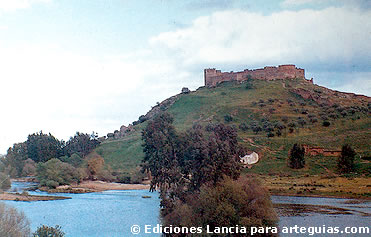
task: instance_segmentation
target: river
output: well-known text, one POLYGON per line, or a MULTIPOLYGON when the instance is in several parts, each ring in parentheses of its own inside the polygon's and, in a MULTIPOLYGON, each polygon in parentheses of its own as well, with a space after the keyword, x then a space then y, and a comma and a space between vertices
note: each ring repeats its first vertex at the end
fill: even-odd
MULTIPOLYGON (((145 224, 154 226, 159 223, 159 207, 160 201, 156 192, 152 193, 146 190, 133 190, 123 191, 119 191, 107 191, 95 193, 77 194, 48 194, 44 192, 29 192, 30 194, 45 195, 58 195, 72 197, 72 199, 49 201, 26 202, 6 201, 1 201, 16 207, 18 210, 22 210, 29 219, 31 223, 31 228, 34 232, 37 227, 43 224, 51 226, 60 225, 67 236, 77 237, 84 236, 105 236, 109 237, 116 236, 131 236, 130 229, 132 225, 138 225, 143 228, 145 224), (143 196, 149 196, 152 198, 143 198, 143 196)), ((280 219, 279 225, 281 230, 285 227, 318 227, 325 228, 334 227, 338 227, 341 232, 346 227, 368 227, 370 224, 370 217, 371 209, 370 202, 359 202, 348 199, 323 198, 272 196, 272 201, 276 204, 280 219)), ((17 188, 17 192, 21 192, 23 188, 30 187, 30 183, 13 182, 12 189, 17 188)), ((280 236, 292 236, 296 234, 289 234, 281 233, 280 236)), ((309 232, 305 234, 297 234, 297 236, 308 236, 309 232)), ((368 236, 357 233, 351 236, 368 236)), ((144 236, 159 236, 155 234, 147 234, 144 236)), ((336 236, 350 236, 343 234, 338 234, 336 236)), ((327 236, 322 233, 321 236, 327 236)))

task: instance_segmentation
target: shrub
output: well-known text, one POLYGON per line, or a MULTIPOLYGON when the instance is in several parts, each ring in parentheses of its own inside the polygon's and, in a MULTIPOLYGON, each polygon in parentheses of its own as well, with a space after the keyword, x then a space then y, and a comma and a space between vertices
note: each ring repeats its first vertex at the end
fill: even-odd
POLYGON ((305 160, 304 158, 305 152, 304 148, 300 145, 298 144, 294 144, 293 148, 290 150, 289 161, 288 165, 290 168, 297 169, 303 168, 305 165, 305 160))
POLYGON ((14 208, 3 203, 0 203, 0 229, 1 231, 0 236, 13 237, 29 237, 30 233, 30 228, 28 219, 26 217, 23 212, 19 212, 14 208))
POLYGON ((233 117, 230 115, 228 114, 224 116, 224 118, 225 122, 229 122, 233 121, 233 117))
POLYGON ((323 121, 322 126, 327 127, 329 127, 330 126, 330 122, 328 121, 323 121))
MULTIPOLYGON (((257 227, 273 227, 277 225, 277 217, 268 193, 257 180, 253 180, 246 178, 235 181, 227 178, 214 187, 205 185, 202 186, 199 194, 192 194, 187 197, 185 202, 178 202, 173 211, 166 215, 163 219, 165 226, 184 226, 189 227, 196 226, 200 226, 204 228, 208 225, 211 230, 219 226, 227 227, 244 226, 249 231, 252 226, 257 227)), ((274 236, 274 234, 267 234, 264 236, 274 236)))
POLYGON ((71 165, 63 162, 58 159, 54 158, 44 163, 39 163, 37 166, 37 176, 41 186, 47 186, 51 188, 55 188, 59 185, 66 185, 70 184, 74 182, 81 182, 81 176, 79 171, 71 165))
POLYGON ((313 123, 319 122, 317 121, 319 120, 315 117, 311 117, 313 118, 310 118, 310 122, 313 123))
POLYGON ((239 126, 239 128, 243 131, 247 131, 249 128, 247 124, 245 123, 241 123, 239 126))
POLYGON ((356 153, 355 152, 350 145, 346 144, 342 146, 341 156, 338 159, 338 164, 337 164, 339 172, 343 172, 347 173, 350 172, 354 170, 354 161, 356 153))
POLYGON ((55 227, 50 227, 45 225, 41 225, 43 226, 38 227, 35 233, 33 233, 33 237, 64 237, 65 235, 66 234, 62 231, 60 226, 56 225, 55 227))

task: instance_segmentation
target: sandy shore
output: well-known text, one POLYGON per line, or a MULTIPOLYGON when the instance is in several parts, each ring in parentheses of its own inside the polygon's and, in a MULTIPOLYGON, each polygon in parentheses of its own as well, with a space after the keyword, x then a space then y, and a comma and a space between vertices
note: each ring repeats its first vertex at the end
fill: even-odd
POLYGON ((80 188, 92 190, 93 192, 97 192, 109 190, 149 190, 150 185, 144 184, 130 184, 114 183, 110 183, 102 181, 84 181, 77 185, 73 185, 72 188, 80 188))
POLYGON ((0 194, 0 200, 22 201, 44 201, 55 200, 59 200, 70 199, 70 197, 54 196, 47 196, 33 195, 29 195, 10 193, 4 193, 0 194))

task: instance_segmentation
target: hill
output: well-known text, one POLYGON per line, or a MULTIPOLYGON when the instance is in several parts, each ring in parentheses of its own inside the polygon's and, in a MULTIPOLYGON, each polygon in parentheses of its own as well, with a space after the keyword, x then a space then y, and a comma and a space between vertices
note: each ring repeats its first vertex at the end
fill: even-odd
POLYGON ((155 106, 149 112, 134 123, 130 130, 117 139, 111 138, 102 143, 96 150, 114 171, 127 175, 133 175, 143 156, 141 144, 141 131, 146 125, 146 121, 162 111, 166 111, 173 115, 175 128, 183 131, 197 123, 206 126, 210 123, 221 122, 238 128, 239 142, 249 150, 259 153, 260 161, 249 169, 245 168, 245 173, 276 176, 327 175, 334 175, 336 171, 336 156, 322 154, 315 156, 306 155, 306 168, 298 170, 293 170, 287 167, 287 158, 289 149, 296 143, 306 144, 310 147, 315 147, 336 152, 340 150, 342 145, 346 143, 350 144, 357 151, 357 171, 356 176, 369 176, 371 166, 367 157, 370 157, 371 120, 369 116, 371 103, 370 97, 335 91, 310 83, 304 79, 275 80, 271 81, 250 79, 242 83, 232 82, 224 82, 213 88, 201 87, 195 91, 188 93, 182 93, 172 97, 155 106))

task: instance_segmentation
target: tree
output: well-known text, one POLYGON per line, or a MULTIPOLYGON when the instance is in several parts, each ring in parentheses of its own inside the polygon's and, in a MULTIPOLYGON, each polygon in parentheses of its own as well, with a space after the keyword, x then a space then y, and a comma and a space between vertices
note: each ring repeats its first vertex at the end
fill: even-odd
POLYGON ((88 170, 91 176, 95 177, 97 175, 101 172, 104 166, 104 162, 105 163, 103 158, 97 154, 96 153, 93 157, 88 160, 88 170))
POLYGON ((305 149, 300 145, 298 144, 294 144, 293 148, 290 151, 289 161, 288 165, 290 168, 297 169, 303 168, 305 165, 305 161, 304 157, 305 153, 305 149))
POLYGON ((10 188, 11 186, 11 182, 8 175, 2 172, 0 172, 0 190, 6 190, 10 188))
POLYGON ((35 175, 36 173, 36 164, 33 160, 28 158, 24 163, 24 166, 22 172, 22 176, 26 176, 35 175))
POLYGON ((143 130, 142 135, 145 157, 143 161, 143 168, 150 171, 152 175, 151 189, 160 188, 160 193, 162 200, 161 206, 171 208, 176 200, 184 200, 185 195, 189 192, 197 191, 202 184, 209 182, 214 184, 220 181, 224 175, 234 178, 238 178, 240 171, 239 155, 240 149, 237 142, 237 131, 233 128, 222 124, 210 125, 205 130, 200 126, 196 126, 185 133, 177 133, 172 125, 173 119, 169 114, 165 113, 156 117, 148 123, 147 127, 143 130))
POLYGON ((64 237, 65 235, 66 234, 62 231, 60 226, 50 227, 45 225, 41 225, 43 226, 38 227, 35 233, 33 233, 33 237, 64 237))
POLYGON ((323 121, 322 126, 327 127, 328 127, 330 126, 330 122, 326 120, 327 121, 323 121))
POLYGON ((71 156, 75 153, 82 157, 86 156, 88 154, 99 145, 100 142, 98 141, 97 136, 94 132, 90 135, 84 133, 76 132, 76 134, 67 141, 65 147, 63 148, 64 154, 64 155, 71 156))
POLYGON ((349 144, 346 144, 342 146, 341 156, 338 158, 338 162, 337 167, 338 165, 338 170, 341 172, 347 173, 353 171, 354 169, 354 161, 356 153, 349 144))
POLYGON ((25 164, 25 160, 27 160, 27 153, 28 155, 27 149, 27 145, 24 141, 24 143, 18 143, 13 145, 13 147, 10 147, 8 150, 4 160, 4 165, 14 169, 14 172, 9 172, 10 175, 18 177, 21 176, 24 165, 25 164))
POLYGON ((30 233, 30 225, 28 220, 22 211, 19 212, 14 208, 3 203, 0 203, 0 236, 13 237, 29 237, 30 233))
POLYGON ((35 161, 36 163, 41 162, 45 162, 51 159, 52 158, 57 158, 61 156, 62 156, 62 143, 49 133, 50 134, 45 134, 41 131, 38 133, 30 134, 26 142, 27 146, 27 157, 35 161))

